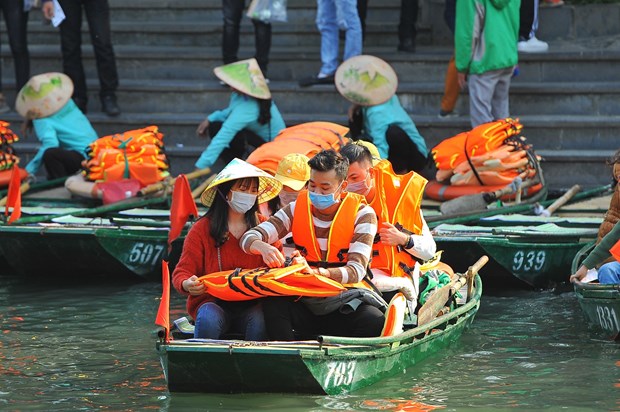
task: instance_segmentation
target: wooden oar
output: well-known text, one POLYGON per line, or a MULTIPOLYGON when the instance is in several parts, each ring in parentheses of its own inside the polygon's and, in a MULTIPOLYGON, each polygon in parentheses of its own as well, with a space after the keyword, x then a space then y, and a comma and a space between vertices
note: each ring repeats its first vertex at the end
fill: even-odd
POLYGON ((215 175, 211 175, 204 181, 192 191, 192 197, 195 199, 200 197, 203 192, 208 186, 215 178, 216 177, 215 175))
POLYGON ((556 200, 550 205, 545 209, 540 203, 536 203, 534 207, 534 212, 538 215, 542 216, 549 217, 558 209, 564 205, 574 197, 581 189, 580 185, 576 184, 569 189, 566 193, 556 200))
MULTIPOLYGON (((25 182, 20 185, 20 189, 19 189, 21 193, 22 194, 26 193, 30 188, 30 182, 26 180, 25 182)), ((8 195, 0 199, 0 206, 5 206, 8 200, 8 195)))
POLYGON ((517 178, 510 184, 503 188, 493 192, 485 192, 469 195, 461 196, 457 198, 444 202, 440 206, 440 211, 445 215, 456 214, 469 211, 485 210, 489 204, 499 199, 503 196, 508 194, 512 194, 522 189, 532 186, 538 182, 538 180, 529 180, 521 184, 521 178, 517 178))
POLYGON ((451 295, 452 294, 466 284, 467 279, 475 277, 478 272, 488 261, 488 257, 484 254, 476 263, 468 268, 468 270, 464 276, 457 276, 448 284, 433 292, 428 299, 420 309, 418 313, 418 326, 425 324, 433 320, 446 304, 451 295))
MULTIPOLYGON (((170 178, 165 181, 154 183, 141 189, 138 193, 138 196, 143 196, 164 190, 168 187, 172 187, 177 179, 175 178, 170 178)), ((209 168, 202 169, 196 170, 185 175, 188 180, 192 180, 199 177, 207 175, 211 173, 211 169, 209 168)))
POLYGON ((22 218, 16 221, 11 225, 24 224, 29 224, 45 222, 59 217, 71 215, 76 217, 83 216, 92 216, 129 209, 144 207, 144 206, 164 203, 168 201, 168 197, 158 197, 154 198, 139 198, 141 199, 132 198, 106 205, 74 211, 62 213, 22 218))

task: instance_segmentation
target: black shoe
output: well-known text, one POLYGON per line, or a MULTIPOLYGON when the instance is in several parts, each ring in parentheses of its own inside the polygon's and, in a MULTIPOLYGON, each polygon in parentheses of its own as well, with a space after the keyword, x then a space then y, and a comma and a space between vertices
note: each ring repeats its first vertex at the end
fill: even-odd
POLYGON ((398 47, 398 51, 411 53, 415 53, 415 43, 412 41, 407 41, 399 43, 398 47))
POLYGON ((108 95, 101 98, 102 111, 106 113, 107 115, 112 117, 120 115, 120 110, 116 101, 116 97, 112 95, 108 95))
POLYGON ((313 76, 304 78, 299 81, 299 87, 306 87, 314 85, 334 85, 335 78, 333 74, 328 76, 319 78, 318 76, 313 76))

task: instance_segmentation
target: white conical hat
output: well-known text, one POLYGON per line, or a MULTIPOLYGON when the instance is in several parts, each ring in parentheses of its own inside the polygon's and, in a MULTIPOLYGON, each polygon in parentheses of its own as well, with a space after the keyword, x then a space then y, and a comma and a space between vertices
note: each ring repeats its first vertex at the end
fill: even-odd
POLYGON ((387 101, 395 94, 398 84, 398 79, 396 74, 392 67, 385 61, 374 56, 366 55, 360 55, 351 58, 342 63, 338 68, 335 75, 335 84, 340 94, 348 100, 355 104, 363 106, 371 106, 381 104, 387 101))
POLYGON ((282 188, 282 183, 269 174, 255 166, 240 159, 235 158, 223 169, 218 174, 201 195, 201 201, 205 206, 210 207, 216 194, 217 186, 228 181, 246 178, 255 177, 259 179, 258 196, 258 203, 263 203, 268 201, 277 196, 282 188))
POLYGON ((15 107, 16 111, 22 116, 27 119, 36 119, 50 116, 58 111, 68 102, 72 95, 74 88, 73 83, 69 77, 62 73, 52 72, 34 76, 22 87, 17 96, 15 107))
POLYGON ((233 88, 244 94, 260 99, 271 99, 271 94, 264 76, 256 60, 252 58, 220 66, 215 68, 214 73, 218 78, 233 88))

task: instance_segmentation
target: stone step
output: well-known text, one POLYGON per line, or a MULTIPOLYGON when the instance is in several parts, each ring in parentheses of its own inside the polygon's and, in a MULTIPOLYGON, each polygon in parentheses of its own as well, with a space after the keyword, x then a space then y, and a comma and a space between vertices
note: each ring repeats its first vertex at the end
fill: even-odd
MULTIPOLYGON (((174 46, 152 46, 120 45, 115 47, 120 80, 130 79, 213 79, 212 68, 222 64, 220 47, 174 46)), ((592 73, 596 73, 596 81, 618 81, 617 67, 620 63, 620 52, 593 50, 585 53, 577 50, 572 52, 560 51, 543 54, 521 54, 519 63, 520 73, 514 82, 592 82, 592 73)), ((415 54, 396 52, 393 47, 366 47, 364 52, 381 57, 390 63, 398 74, 401 82, 442 82, 445 75, 446 67, 452 51, 450 47, 420 46, 415 54)), ((270 55, 269 78, 273 80, 293 80, 318 71, 321 62, 318 47, 301 53, 297 47, 274 47, 270 55)), ((62 66, 59 50, 60 46, 30 45, 33 72, 58 71, 62 66)), ((83 46, 84 65, 88 78, 97 78, 93 49, 88 43, 83 46)), ((3 48, 0 52, 2 71, 7 74, 13 74, 13 62, 10 50, 3 48)), ((254 54, 254 48, 240 48, 239 58, 248 58, 254 54)))
MULTIPOLYGON (((515 116, 542 114, 555 115, 578 115, 583 114, 596 115, 620 115, 620 82, 580 83, 538 83, 516 82, 512 85, 510 95, 511 113, 515 116)), ((156 80, 143 81, 123 80, 117 92, 118 100, 126 113, 173 112, 184 112, 200 110, 207 112, 226 107, 230 97, 230 89, 214 81, 206 81, 156 80)), ((274 82, 269 85, 274 97, 282 113, 308 112, 313 113, 346 113, 349 103, 335 91, 335 87, 327 85, 301 88, 294 82, 274 82)), ((410 114, 436 114, 443 91, 443 83, 425 82, 423 83, 400 83, 398 93, 402 105, 410 114)), ((89 81, 91 102, 97 102, 97 84, 93 81, 89 81)), ((468 96, 464 92, 459 100, 459 107, 468 108, 468 96)))
MULTIPOLYGON (((536 151, 586 151, 594 148, 607 151, 614 151, 618 149, 617 131, 620 127, 620 116, 559 116, 537 115, 535 116, 522 116, 520 119, 524 127, 522 134, 536 151)), ((209 141, 195 135, 196 126, 205 118, 206 113, 195 112, 179 113, 144 113, 132 114, 124 113, 116 118, 111 118, 100 112, 93 112, 87 115, 100 136, 117 133, 153 124, 158 125, 165 137, 167 148, 178 148, 205 147, 209 141)), ((432 148, 443 140, 471 128, 467 116, 439 120, 436 116, 413 115, 412 118, 420 132, 425 139, 428 147, 432 148)), ((346 125, 346 116, 337 114, 295 113, 284 114, 285 123, 290 126, 305 122, 322 120, 346 125)), ((17 132, 21 120, 16 113, 12 112, 0 117, 12 123, 17 132)), ((34 137, 22 138, 20 143, 37 141, 34 137)))
MULTIPOLYGON (((220 47, 221 41, 222 23, 218 22, 185 22, 181 23, 166 21, 111 21, 112 41, 116 45, 135 45, 150 46, 154 45, 185 46, 220 47)), ((320 43, 320 35, 314 23, 290 23, 281 25, 272 25, 272 43, 273 47, 282 46, 293 46, 314 47, 318 50, 320 43)), ((383 22, 368 22, 366 26, 366 35, 365 46, 391 46, 396 47, 398 41, 397 30, 397 24, 387 24, 383 22)), ((28 38, 30 44, 56 44, 59 36, 56 29, 48 25, 43 25, 39 22, 30 22, 28 26, 28 38)), ((240 27, 240 44, 254 44, 254 31, 252 25, 249 21, 245 21, 240 27)), ((431 44, 431 39, 430 27, 419 26, 417 40, 418 44, 431 44)), ((81 31, 84 39, 88 37, 88 27, 85 23, 81 31)), ((5 27, 0 24, 0 30, 5 31, 5 27)))
MULTIPOLYGON (((110 5, 110 16, 112 21, 172 21, 181 23, 190 22, 221 22, 223 18, 222 13, 222 2, 210 0, 181 0, 177 1, 143 0, 132 2, 117 0, 111 0, 110 5)), ((287 22, 277 22, 273 24, 283 24, 299 22, 315 23, 317 6, 316 2, 299 0, 295 1, 288 0, 287 5, 287 22)), ((400 10, 400 0, 387 0, 381 2, 381 6, 371 3, 367 15, 366 21, 398 21, 400 10)), ((40 10, 33 10, 30 14, 30 21, 40 22, 43 18, 40 10)), ((245 8, 242 20, 248 20, 245 8)), ((248 7, 250 2, 246 1, 248 7)))

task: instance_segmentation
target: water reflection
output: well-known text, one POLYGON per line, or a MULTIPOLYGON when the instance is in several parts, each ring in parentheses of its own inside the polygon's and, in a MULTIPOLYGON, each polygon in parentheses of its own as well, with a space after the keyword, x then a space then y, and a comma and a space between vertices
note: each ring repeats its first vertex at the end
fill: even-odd
MULTIPOLYGON (((0 277, 0 410, 157 410, 162 411, 207 410, 334 411, 364 410, 405 411, 504 409, 513 408, 537 409, 548 408, 618 409, 620 382, 620 355, 617 344, 600 339, 583 325, 576 299, 569 293, 558 295, 547 292, 519 292, 513 297, 484 297, 482 307, 472 327, 458 344, 406 372, 349 395, 335 396, 315 396, 259 394, 227 395, 191 394, 168 394, 154 346, 153 325, 161 288, 155 283, 106 284, 101 279, 88 283, 61 283, 51 280, 33 282, 17 277, 0 277)), ((183 312, 184 300, 175 295, 171 303, 178 313, 183 312)))

